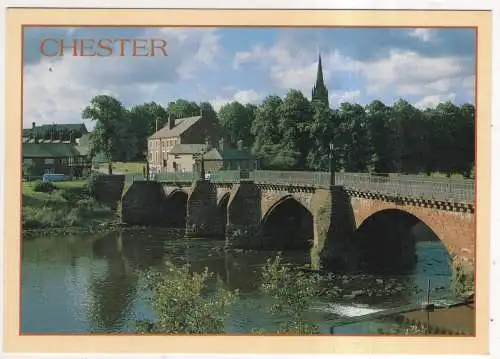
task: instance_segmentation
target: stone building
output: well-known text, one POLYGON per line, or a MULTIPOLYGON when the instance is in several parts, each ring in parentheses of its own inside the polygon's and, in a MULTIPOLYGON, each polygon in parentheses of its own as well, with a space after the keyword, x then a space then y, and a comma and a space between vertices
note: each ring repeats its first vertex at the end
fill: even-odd
POLYGON ((195 163, 198 156, 207 149, 207 144, 178 144, 173 147, 169 153, 169 159, 167 162, 166 172, 193 172, 197 171, 195 163))
MULTIPOLYGON (((220 138, 222 134, 221 130, 216 122, 206 117, 200 111, 200 115, 191 117, 175 119, 170 116, 165 126, 157 131, 148 138, 148 161, 150 172, 155 173, 174 170, 174 163, 176 159, 171 152, 175 145, 196 144, 205 144, 207 137, 210 144, 212 144, 220 138)), ((182 155, 191 155, 184 153, 178 153, 177 156, 182 155)), ((185 164, 180 164, 181 169, 185 166, 190 167, 185 164)), ((186 150, 181 148, 181 152, 186 150)))
MULTIPOLYGON (((238 141, 237 148, 233 148, 226 145, 224 140, 222 137, 219 141, 218 147, 210 148, 208 150, 203 156, 205 172, 225 171, 232 170, 246 170, 251 171, 258 168, 258 159, 242 146, 242 141, 238 141)), ((201 166, 201 157, 197 157, 195 167, 198 171, 201 166)))

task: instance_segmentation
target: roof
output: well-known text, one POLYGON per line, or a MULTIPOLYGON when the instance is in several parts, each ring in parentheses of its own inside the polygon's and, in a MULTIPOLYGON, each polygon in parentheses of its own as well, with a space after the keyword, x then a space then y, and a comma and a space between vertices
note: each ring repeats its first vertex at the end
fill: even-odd
MULTIPOLYGON (((73 131, 77 133, 84 133, 82 134, 89 133, 84 123, 80 123, 78 124, 47 124, 35 126, 35 131, 39 134, 43 134, 55 128, 56 132, 65 130, 69 132, 73 131)), ((28 136, 32 134, 34 128, 24 128, 23 131, 23 136, 28 136)))
POLYGON ((173 154, 197 154, 201 153, 202 150, 206 148, 206 144, 177 144, 171 149, 170 153, 173 154))
POLYGON ((208 152, 204 155, 204 159, 209 160, 248 160, 257 159, 252 154, 245 150, 240 150, 233 148, 226 148, 222 149, 214 148, 208 152))
POLYGON ((85 149, 70 143, 23 143, 23 157, 34 158, 53 158, 73 156, 77 156, 86 155, 85 149))
POLYGON ((173 137, 178 137, 196 123, 203 118, 200 116, 191 117, 176 119, 174 121, 174 127, 170 130, 168 120, 164 127, 159 130, 149 137, 149 139, 155 139, 173 137))

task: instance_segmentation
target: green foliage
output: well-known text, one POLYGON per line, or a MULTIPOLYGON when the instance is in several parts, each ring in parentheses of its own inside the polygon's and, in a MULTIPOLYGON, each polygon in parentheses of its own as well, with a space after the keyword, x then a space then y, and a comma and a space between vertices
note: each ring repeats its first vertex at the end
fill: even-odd
POLYGON ((173 118, 180 118, 196 116, 200 114, 200 108, 195 102, 191 102, 183 99, 179 99, 175 101, 169 102, 167 108, 167 112, 173 116, 173 118))
POLYGON ((85 186, 85 182, 75 181, 71 181, 77 183, 63 182, 58 183, 57 187, 50 183, 52 191, 48 192, 42 192, 36 191, 38 182, 28 183, 24 183, 23 196, 23 229, 38 229, 53 228, 76 227, 87 227, 105 221, 109 221, 115 218, 114 212, 109 208, 98 203, 93 199, 89 198, 85 186))
POLYGON ((308 276, 302 272, 293 270, 283 262, 281 257, 277 256, 274 260, 269 259, 263 269, 261 289, 263 293, 272 299, 271 312, 284 315, 284 321, 281 326, 280 332, 300 334, 310 334, 318 332, 318 326, 312 323, 309 323, 305 315, 307 311, 310 307, 313 299, 319 294, 319 279, 314 276, 308 276))
POLYGON ((34 172, 34 167, 32 163, 25 163, 27 162, 23 163, 23 176, 28 177, 32 176, 34 172))
POLYGON ((396 327, 385 330, 379 330, 378 332, 379 334, 396 335, 406 335, 410 336, 423 335, 427 335, 428 333, 428 329, 426 325, 419 323, 412 323, 410 324, 396 327))
POLYGON ((144 160, 144 151, 147 146, 147 139, 157 128, 165 125, 169 115, 178 118, 199 115, 201 109, 210 124, 234 146, 239 139, 260 159, 262 169, 279 170, 304 170, 325 171, 329 169, 329 145, 333 142, 335 169, 349 172, 404 173, 431 173, 441 172, 450 176, 457 174, 466 177, 473 177, 475 141, 475 107, 469 104, 458 106, 448 101, 424 110, 418 109, 407 101, 399 99, 390 107, 376 99, 365 107, 354 103, 342 103, 337 110, 330 108, 322 101, 309 101, 300 91, 291 89, 284 97, 268 95, 260 105, 243 104, 235 101, 225 105, 216 113, 209 102, 197 103, 183 99, 170 102, 166 108, 153 102, 139 105, 127 110, 115 99, 109 96, 95 96, 82 115, 96 122, 96 129, 91 134, 92 153, 103 152, 110 161, 144 160))
POLYGON ((227 311, 230 305, 235 302, 238 297, 238 291, 232 292, 225 289, 221 281, 217 280, 214 291, 210 291, 209 280, 213 277, 213 273, 209 273, 207 267, 203 273, 190 273, 189 266, 177 266, 167 261, 167 274, 149 272, 148 277, 148 287, 152 293, 150 300, 153 310, 157 313, 158 320, 153 323, 141 322, 138 329, 142 332, 209 334, 224 333, 224 321, 227 315, 227 311))
POLYGON ((92 98, 89 105, 82 111, 82 118, 91 120, 95 122, 95 127, 90 136, 91 149, 94 154, 100 152, 104 153, 108 161, 109 174, 112 174, 112 169, 111 162, 122 152, 123 148, 130 148, 129 128, 128 124, 129 120, 128 112, 118 100, 111 96, 107 95, 99 95, 92 98))
POLYGON ((92 172, 88 179, 86 184, 85 185, 86 190, 90 197, 95 198, 96 198, 96 192, 97 186, 99 179, 99 173, 95 172, 92 172))
POLYGON ((42 180, 38 180, 34 182, 33 187, 34 191, 37 192, 50 193, 56 189, 57 188, 53 183, 49 182, 43 182, 42 180))
POLYGON ((465 297, 471 295, 474 291, 474 268, 472 264, 468 262, 458 260, 454 260, 452 268, 452 287, 455 293, 459 296, 465 297))
POLYGON ((251 128, 254 120, 255 107, 249 105, 245 106, 237 101, 234 101, 221 107, 218 113, 219 122, 225 130, 229 138, 232 145, 235 146, 239 140, 243 141, 243 146, 251 146, 253 141, 253 136, 251 132, 251 128))

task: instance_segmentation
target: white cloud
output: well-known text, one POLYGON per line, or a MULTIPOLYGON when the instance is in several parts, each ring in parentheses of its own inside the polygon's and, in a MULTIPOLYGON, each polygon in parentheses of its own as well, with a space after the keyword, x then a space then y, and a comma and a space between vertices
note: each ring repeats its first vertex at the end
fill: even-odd
POLYGON ((359 90, 351 90, 353 91, 338 92, 340 91, 334 92, 330 92, 329 96, 330 106, 336 107, 342 103, 344 102, 353 103, 359 103, 359 100, 361 95, 361 91, 359 90))
POLYGON ((415 103, 414 106, 420 109, 432 108, 439 104, 440 103, 448 101, 454 101, 456 97, 456 93, 448 93, 450 94, 442 95, 431 95, 425 96, 420 100, 415 103))
POLYGON ((424 28, 416 28, 409 33, 410 36, 413 37, 420 39, 421 41, 426 43, 435 40, 434 33, 432 29, 424 28))
POLYGON ((237 101, 243 104, 251 103, 252 104, 257 104, 264 99, 264 94, 259 93, 252 89, 247 90, 239 90, 235 91, 232 95, 223 97, 218 95, 214 100, 209 101, 217 112, 220 108, 226 104, 235 101, 237 101))
MULTIPOLYGON (((464 87, 472 95, 474 91, 474 69, 469 59, 457 56, 431 56, 408 50, 393 49, 385 56, 363 61, 348 57, 337 50, 322 53, 324 78, 327 85, 332 78, 334 73, 342 74, 343 81, 352 79, 352 83, 346 85, 363 86, 367 96, 375 98, 387 93, 392 93, 394 97, 419 96, 442 96, 464 87)), ((315 79, 317 68, 317 56, 309 49, 296 48, 285 42, 279 42, 272 47, 254 46, 251 51, 237 53, 234 57, 234 67, 239 68, 243 63, 255 62, 261 65, 276 86, 283 89, 293 88, 301 90, 308 98, 315 79)), ((419 36, 426 41, 431 41, 431 34, 425 29, 416 29, 414 36, 419 36)), ((358 99, 360 95, 354 92, 345 93, 346 99, 358 99)), ((332 95, 332 103, 339 103, 332 95)), ((334 87, 329 86, 331 91, 335 91, 334 87)))
POLYGON ((374 95, 383 91, 391 90, 397 96, 442 94, 463 87, 463 84, 471 81, 474 77, 473 73, 474 69, 466 58, 455 56, 447 56, 435 57, 425 56, 413 51, 392 50, 388 57, 369 62, 362 63, 357 66, 366 81, 366 90, 368 94, 374 95))
MULTIPOLYGON (((267 72, 270 78, 275 85, 283 89, 299 89, 307 96, 309 96, 316 77, 318 62, 317 53, 307 48, 289 44, 288 42, 278 42, 273 46, 266 48, 261 45, 256 45, 249 51, 239 52, 234 55, 233 64, 233 69, 239 69, 241 65, 245 63, 256 62, 267 72)), ((323 66, 323 74, 326 82, 330 79, 334 71, 346 71, 350 72, 358 70, 358 64, 343 56, 340 52, 335 50, 327 52, 321 54, 323 66)))
MULTIPOLYGON (((93 96, 105 93, 114 95, 126 105, 135 104, 151 100, 159 86, 163 84, 173 84, 195 75, 197 71, 214 66, 218 52, 218 35, 214 29, 192 29, 172 31, 156 30, 156 36, 161 31, 168 42, 168 57, 144 57, 139 61, 131 57, 63 57, 56 61, 46 58, 35 64, 26 65, 24 69, 24 93, 23 126, 31 126, 32 122, 43 123, 70 123, 81 122, 81 112, 93 96)), ((169 94, 160 93, 164 98, 169 94)))

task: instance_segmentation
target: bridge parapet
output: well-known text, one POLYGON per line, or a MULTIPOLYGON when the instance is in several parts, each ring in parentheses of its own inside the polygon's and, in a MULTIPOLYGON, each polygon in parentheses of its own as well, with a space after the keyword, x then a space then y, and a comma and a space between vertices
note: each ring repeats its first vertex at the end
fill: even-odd
MULTIPOLYGON (((336 186, 342 186, 351 191, 405 198, 421 199, 454 203, 462 203, 474 206, 475 194, 475 180, 435 179, 420 178, 411 175, 383 176, 359 173, 336 172, 335 177, 336 186)), ((281 185, 302 187, 323 188, 329 187, 330 176, 329 172, 281 171, 266 171, 256 170, 242 176, 240 171, 223 171, 211 173, 209 178, 212 183, 238 183, 242 180, 250 180, 257 184, 281 185)), ((191 172, 183 173, 160 173, 155 179, 162 182, 177 183, 191 183, 197 179, 199 174, 191 172)))

